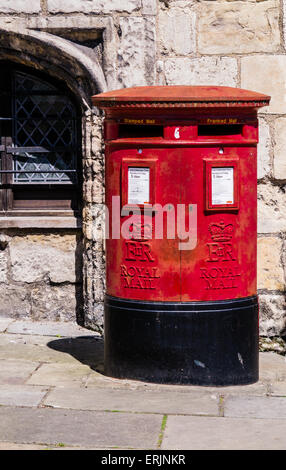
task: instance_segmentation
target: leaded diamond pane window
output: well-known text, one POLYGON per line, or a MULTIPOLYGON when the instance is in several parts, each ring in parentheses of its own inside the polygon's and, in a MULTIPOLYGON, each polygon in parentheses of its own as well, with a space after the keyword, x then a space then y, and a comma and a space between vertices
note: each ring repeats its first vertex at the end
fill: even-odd
POLYGON ((75 182, 76 178, 77 147, 76 136, 76 112, 68 97, 59 95, 55 87, 22 73, 16 72, 13 76, 13 107, 14 113, 13 142, 15 147, 42 147, 42 152, 25 151, 15 152, 13 157, 14 169, 14 183, 62 183, 75 182))
POLYGON ((80 114, 74 98, 64 84, 53 80, 34 71, 21 66, 16 67, 6 62, 0 62, 0 135, 1 139, 0 162, 0 211, 19 210, 25 209, 76 210, 79 200, 79 170, 80 114))

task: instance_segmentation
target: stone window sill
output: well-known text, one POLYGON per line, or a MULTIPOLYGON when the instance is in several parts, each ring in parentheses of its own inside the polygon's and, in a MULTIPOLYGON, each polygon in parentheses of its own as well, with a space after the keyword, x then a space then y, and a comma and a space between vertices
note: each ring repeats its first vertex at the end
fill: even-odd
POLYGON ((73 216, 61 216, 51 215, 47 216, 43 215, 39 216, 31 215, 27 215, 25 216, 10 216, 0 217, 0 229, 3 228, 55 228, 55 229, 59 228, 74 229, 82 227, 82 223, 81 219, 73 216))

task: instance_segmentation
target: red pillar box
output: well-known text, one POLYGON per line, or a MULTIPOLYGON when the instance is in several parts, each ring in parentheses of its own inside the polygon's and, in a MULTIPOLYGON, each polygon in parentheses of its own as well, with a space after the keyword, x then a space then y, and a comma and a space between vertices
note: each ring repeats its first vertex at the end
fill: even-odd
POLYGON ((258 108, 269 104, 270 97, 246 90, 224 87, 211 87, 163 86, 122 89, 93 96, 93 104, 105 111, 106 181, 106 205, 108 209, 106 237, 105 358, 105 371, 109 376, 140 379, 164 383, 184 383, 208 385, 248 384, 258 380, 258 304, 256 274, 257 226, 257 176, 258 108))

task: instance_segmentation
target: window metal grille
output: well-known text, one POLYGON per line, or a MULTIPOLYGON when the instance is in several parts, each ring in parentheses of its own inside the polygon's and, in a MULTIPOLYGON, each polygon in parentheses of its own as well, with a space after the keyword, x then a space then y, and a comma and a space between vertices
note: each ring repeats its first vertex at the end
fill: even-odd
POLYGON ((13 174, 13 184, 43 184, 47 183, 66 184, 77 182, 77 143, 76 120, 76 110, 69 97, 62 94, 51 84, 22 72, 15 71, 13 75, 12 96, 13 127, 12 136, 12 145, 6 151, 13 154, 13 169, 4 171, 13 174))
POLYGON ((8 62, 0 62, 0 212, 1 216, 6 215, 24 215, 27 211, 31 214, 40 215, 55 214, 80 215, 81 191, 80 131, 80 115, 79 110, 72 96, 62 83, 53 80, 38 72, 20 65, 16 66, 8 62))

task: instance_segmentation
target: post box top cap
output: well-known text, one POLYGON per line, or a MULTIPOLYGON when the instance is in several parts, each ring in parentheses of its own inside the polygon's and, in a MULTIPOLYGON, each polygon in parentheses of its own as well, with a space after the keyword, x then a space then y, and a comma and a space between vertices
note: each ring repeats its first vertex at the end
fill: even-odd
POLYGON ((140 87, 127 88, 105 92, 92 97, 93 104, 101 108, 119 107, 146 107, 144 106, 153 107, 203 107, 207 106, 218 107, 260 107, 268 105, 270 100, 270 96, 247 90, 232 87, 216 86, 144 86, 140 87))

